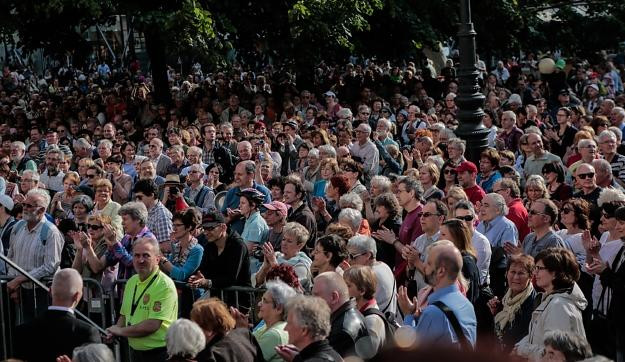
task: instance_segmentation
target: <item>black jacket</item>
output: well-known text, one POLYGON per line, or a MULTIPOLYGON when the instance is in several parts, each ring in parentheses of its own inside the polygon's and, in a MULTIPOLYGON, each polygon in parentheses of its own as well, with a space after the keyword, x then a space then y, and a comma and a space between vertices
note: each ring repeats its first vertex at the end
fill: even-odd
POLYGON ((236 161, 235 157, 231 154, 230 150, 224 146, 215 144, 213 151, 213 156, 216 164, 221 165, 223 171, 223 175, 221 179, 222 182, 228 184, 233 181, 234 169, 236 165, 235 161, 236 161))
POLYGON ((338 309, 331 314, 331 330, 328 339, 329 343, 335 351, 339 353, 342 357, 355 356, 355 345, 358 340, 363 337, 368 336, 368 333, 363 315, 355 308, 355 301, 349 300, 338 309))
POLYGON ((503 348, 505 353, 509 353, 519 341, 529 333, 529 326, 535 305, 537 294, 535 290, 521 305, 515 316, 515 317, 511 324, 506 325, 506 327, 503 332, 502 341, 503 348))
POLYGON ((625 262, 619 264, 620 260, 625 252, 625 246, 623 246, 616 256, 613 263, 600 274, 600 279, 601 283, 604 288, 608 287, 612 289, 612 295, 608 311, 608 319, 615 328, 619 339, 623 338, 625 335, 625 313, 622 308, 625 304, 625 262))
POLYGON ((310 234, 307 243, 307 247, 313 248, 316 239, 317 227, 317 223, 314 215, 312 211, 305 201, 296 209, 290 209, 290 212, 287 218, 287 222, 297 222, 306 227, 310 234))
POLYGON ((198 354, 196 358, 198 362, 208 361, 233 362, 259 362, 264 361, 261 348, 255 338, 249 330, 245 328, 237 328, 230 331, 227 335, 220 338, 216 337, 208 343, 205 349, 198 354))
POLYGON ((78 319, 71 312, 53 310, 49 310, 42 316, 37 318, 31 322, 16 327, 14 339, 14 350, 13 357, 24 360, 31 361, 39 361, 43 362, 50 361, 54 362, 58 356, 64 355, 71 356, 75 347, 91 343, 101 343, 101 338, 98 330, 86 322, 78 319))
POLYGON ((327 340, 322 340, 311 343, 307 346, 298 353, 293 360, 293 362, 339 362, 343 361, 342 357, 331 347, 327 340))

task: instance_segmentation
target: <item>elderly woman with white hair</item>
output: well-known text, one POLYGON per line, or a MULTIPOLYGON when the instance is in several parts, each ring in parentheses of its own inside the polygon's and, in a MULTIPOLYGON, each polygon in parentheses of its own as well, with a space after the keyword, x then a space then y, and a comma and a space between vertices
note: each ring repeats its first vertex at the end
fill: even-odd
POLYGON ((339 212, 338 219, 338 223, 345 226, 349 227, 355 234, 359 234, 361 231, 361 227, 363 222, 363 218, 361 212, 352 208, 344 208, 339 212))
POLYGON ((257 287, 263 284, 270 269, 275 266, 282 264, 287 264, 293 267, 304 290, 310 290, 312 286, 312 274, 311 270, 312 260, 302 251, 309 237, 309 232, 302 224, 295 222, 288 222, 284 227, 282 231, 282 238, 280 246, 280 251, 274 251, 272 244, 267 242, 262 245, 262 249, 264 257, 263 263, 257 273, 251 277, 257 287))
POLYGON ((197 355, 201 351, 205 348, 206 341, 205 336, 201 328, 194 322, 183 318, 182 318, 175 321, 169 328, 166 335, 166 342, 168 357, 168 362, 185 362, 192 361, 197 355))
MULTIPOLYGON (((294 289, 279 279, 266 282, 265 291, 261 299, 258 303, 258 317, 262 319, 260 323, 253 329, 253 334, 260 346, 265 361, 270 362, 276 362, 283 361, 276 351, 276 346, 283 345, 288 343, 289 335, 285 330, 287 315, 287 304, 298 294, 294 289)), ((236 320, 236 326, 240 328, 248 328, 249 324, 248 317, 239 312, 236 308, 231 308, 231 312, 236 320)))
POLYGON ((389 178, 385 176, 378 175, 373 177, 372 178, 370 184, 370 191, 364 192, 359 195, 363 202, 364 203, 366 219, 372 224, 376 219, 373 208, 373 201, 380 195, 386 193, 391 192, 391 188, 392 184, 389 178))

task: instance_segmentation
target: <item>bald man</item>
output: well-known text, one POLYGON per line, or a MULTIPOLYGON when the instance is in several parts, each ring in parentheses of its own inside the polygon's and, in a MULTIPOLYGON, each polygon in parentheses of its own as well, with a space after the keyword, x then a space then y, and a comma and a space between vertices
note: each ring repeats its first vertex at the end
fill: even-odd
POLYGON ((341 275, 335 272, 326 272, 318 275, 314 280, 312 294, 325 300, 331 311, 331 330, 328 339, 331 346, 344 358, 351 356, 355 356, 355 344, 360 338, 368 336, 368 334, 363 315, 356 308, 355 302, 349 296, 348 288, 341 275))
POLYGON ((13 357, 30 361, 55 361, 58 356, 64 355, 71 356, 74 348, 85 344, 101 342, 100 334, 96 328, 84 321, 77 319, 74 310, 82 298, 83 281, 79 273, 73 269, 61 269, 54 276, 50 291, 52 296, 52 303, 45 314, 29 323, 21 325, 16 328, 14 352, 13 357))
POLYGON ((413 314, 406 315, 405 324, 412 325, 416 324, 416 330, 419 338, 428 344, 449 345, 468 350, 475 347, 477 322, 473 306, 467 298, 458 289, 458 278, 462 268, 463 260, 460 252, 449 240, 440 240, 430 245, 424 269, 426 282, 433 288, 433 293, 428 296, 428 305, 416 320, 413 314), (453 318, 459 325, 459 331, 454 327, 453 318))

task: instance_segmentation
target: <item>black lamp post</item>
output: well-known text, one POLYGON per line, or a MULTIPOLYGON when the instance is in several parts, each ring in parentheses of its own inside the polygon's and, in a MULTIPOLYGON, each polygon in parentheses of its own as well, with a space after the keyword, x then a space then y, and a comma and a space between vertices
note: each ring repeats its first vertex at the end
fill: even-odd
POLYGON ((459 32, 458 31, 459 45, 460 65, 458 70, 459 86, 459 93, 455 99, 459 109, 458 114, 459 125, 455 133, 462 139, 466 141, 466 150, 465 157, 469 160, 477 164, 480 158, 480 154, 488 145, 488 135, 489 131, 483 126, 482 121, 484 113, 482 108, 486 97, 481 93, 478 81, 479 72, 476 66, 476 57, 475 32, 471 18, 470 0, 461 0, 459 32))

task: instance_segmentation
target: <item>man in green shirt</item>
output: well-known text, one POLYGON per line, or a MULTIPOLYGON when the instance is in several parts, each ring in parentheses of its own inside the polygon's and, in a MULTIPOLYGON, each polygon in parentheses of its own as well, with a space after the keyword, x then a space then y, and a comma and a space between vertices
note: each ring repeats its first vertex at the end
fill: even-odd
POLYGON ((115 336, 128 338, 133 361, 146 361, 155 362, 167 360, 166 342, 165 338, 168 327, 177 319, 178 309, 178 299, 174 282, 165 274, 159 270, 158 263, 160 252, 159 246, 155 239, 141 238, 134 242, 133 251, 133 265, 137 273, 129 279, 125 287, 119 319, 117 323, 107 329, 108 334, 106 338, 111 341, 115 336))

